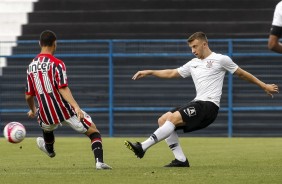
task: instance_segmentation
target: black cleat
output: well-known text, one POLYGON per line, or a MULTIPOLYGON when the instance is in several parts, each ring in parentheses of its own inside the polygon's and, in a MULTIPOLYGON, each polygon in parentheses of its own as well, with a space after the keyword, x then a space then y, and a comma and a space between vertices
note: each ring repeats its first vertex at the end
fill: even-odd
POLYGON ((187 161, 187 158, 185 162, 182 162, 180 161, 176 159, 174 160, 170 163, 169 164, 164 166, 165 167, 190 167, 188 160, 187 161))
POLYGON ((134 152, 137 157, 141 159, 141 157, 142 159, 145 153, 145 151, 143 151, 142 147, 140 142, 132 143, 129 141, 125 141, 124 143, 128 149, 129 149, 134 152))

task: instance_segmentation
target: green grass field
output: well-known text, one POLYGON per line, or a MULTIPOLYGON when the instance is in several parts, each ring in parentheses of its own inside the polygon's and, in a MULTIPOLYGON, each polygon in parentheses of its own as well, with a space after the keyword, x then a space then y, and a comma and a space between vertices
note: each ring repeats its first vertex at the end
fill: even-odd
POLYGON ((161 184, 176 184, 180 183, 205 184, 280 184, 282 183, 282 138, 181 138, 181 143, 184 151, 189 159, 191 168, 164 168, 163 166, 172 160, 173 156, 165 142, 161 142, 148 150, 143 159, 137 159, 123 144, 124 140, 138 141, 142 141, 146 138, 103 138, 104 152, 104 158, 105 162, 112 166, 114 170, 96 170, 94 166, 94 160, 92 152, 90 150, 90 144, 88 138, 74 138, 70 137, 66 138, 58 137, 56 141, 55 149, 57 154, 55 158, 49 158, 38 149, 35 142, 35 138, 26 138, 22 143, 16 144, 11 144, 0 138, 0 153, 1 157, 0 168, 0 183, 7 184, 73 184, 88 184, 92 183, 101 184, 144 184, 148 183, 161 184))

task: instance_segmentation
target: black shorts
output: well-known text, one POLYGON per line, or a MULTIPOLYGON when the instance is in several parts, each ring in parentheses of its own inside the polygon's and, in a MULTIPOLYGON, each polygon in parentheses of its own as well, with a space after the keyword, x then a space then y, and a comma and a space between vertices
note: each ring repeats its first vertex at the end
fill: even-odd
POLYGON ((192 101, 187 104, 181 107, 174 108, 174 109, 169 112, 172 112, 179 111, 181 115, 183 120, 186 124, 186 125, 179 127, 175 128, 178 129, 183 129, 184 132, 191 132, 193 131, 202 129, 208 126, 212 123, 213 123, 216 118, 218 113, 219 107, 212 102, 208 101, 192 101))

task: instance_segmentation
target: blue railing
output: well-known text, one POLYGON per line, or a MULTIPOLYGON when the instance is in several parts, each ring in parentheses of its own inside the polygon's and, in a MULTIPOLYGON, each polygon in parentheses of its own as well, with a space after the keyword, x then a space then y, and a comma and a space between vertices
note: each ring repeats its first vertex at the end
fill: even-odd
MULTIPOLYGON (((113 62, 114 58, 143 57, 191 57, 193 56, 186 45, 186 40, 178 40, 172 40, 66 40, 58 41, 58 44, 85 44, 87 43, 104 44, 104 49, 100 52, 94 52, 90 51, 87 53, 79 53, 79 51, 68 51, 64 50, 57 52, 59 53, 55 55, 60 58, 69 57, 81 57, 108 58, 109 89, 108 90, 109 96, 108 107, 98 108, 83 108, 87 111, 92 112, 108 112, 109 116, 109 136, 112 137, 114 133, 114 112, 118 112, 141 111, 145 112, 156 111, 165 111, 169 110, 169 107, 118 107, 114 106, 114 78, 113 74, 114 68, 113 62), (128 51, 118 50, 116 45, 123 44, 147 44, 145 43, 161 45, 168 44, 175 44, 179 46, 180 50, 157 51, 157 52, 145 49, 140 51, 140 49, 128 51)), ((259 57, 263 56, 276 57, 281 57, 281 55, 271 52, 266 49, 259 48, 254 51, 236 51, 234 44, 239 44, 243 45, 247 43, 255 43, 262 42, 262 45, 266 45, 267 39, 210 39, 208 42, 218 44, 226 44, 226 46, 214 50, 223 50, 218 52, 228 55, 231 57, 245 57, 252 56, 259 57)), ((233 78, 232 74, 228 74, 228 102, 226 107, 221 107, 220 111, 228 112, 228 136, 232 138, 233 130, 232 128, 233 124, 233 112, 238 111, 282 111, 282 106, 270 106, 258 107, 254 106, 244 107, 234 107, 233 102, 233 78)), ((0 57, 11 58, 33 58, 36 53, 18 53, 11 55, 0 55, 0 57)), ((1 108, 0 113, 25 112, 28 110, 26 109, 17 109, 1 108)), ((37 48, 38 41, 18 41, 17 44, 34 44, 37 48)), ((1 44, 8 44, 14 42, 0 42, 0 54, 1 52, 1 44)))

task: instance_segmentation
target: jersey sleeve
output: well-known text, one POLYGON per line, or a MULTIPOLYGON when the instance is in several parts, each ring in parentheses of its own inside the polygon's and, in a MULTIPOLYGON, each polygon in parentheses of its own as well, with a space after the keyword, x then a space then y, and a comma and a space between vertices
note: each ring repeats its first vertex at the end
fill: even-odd
POLYGON ((273 20, 272 25, 275 26, 282 27, 282 1, 280 1, 276 6, 276 7, 274 11, 273 20))
POLYGON ((58 85, 58 88, 60 88, 68 86, 67 76, 66 71, 66 67, 64 63, 62 62, 60 62, 57 66, 55 70, 55 73, 56 77, 55 77, 57 85, 58 85))
POLYGON ((190 66, 190 62, 188 62, 182 66, 178 68, 177 69, 178 73, 184 78, 185 78, 191 75, 190 66))
POLYGON ((25 93, 27 95, 35 96, 35 91, 33 87, 31 76, 27 74, 27 78, 26 82, 25 93))
POLYGON ((220 60, 220 63, 222 67, 228 71, 233 74, 238 68, 238 65, 237 64, 233 62, 231 58, 227 56, 223 56, 220 60))

